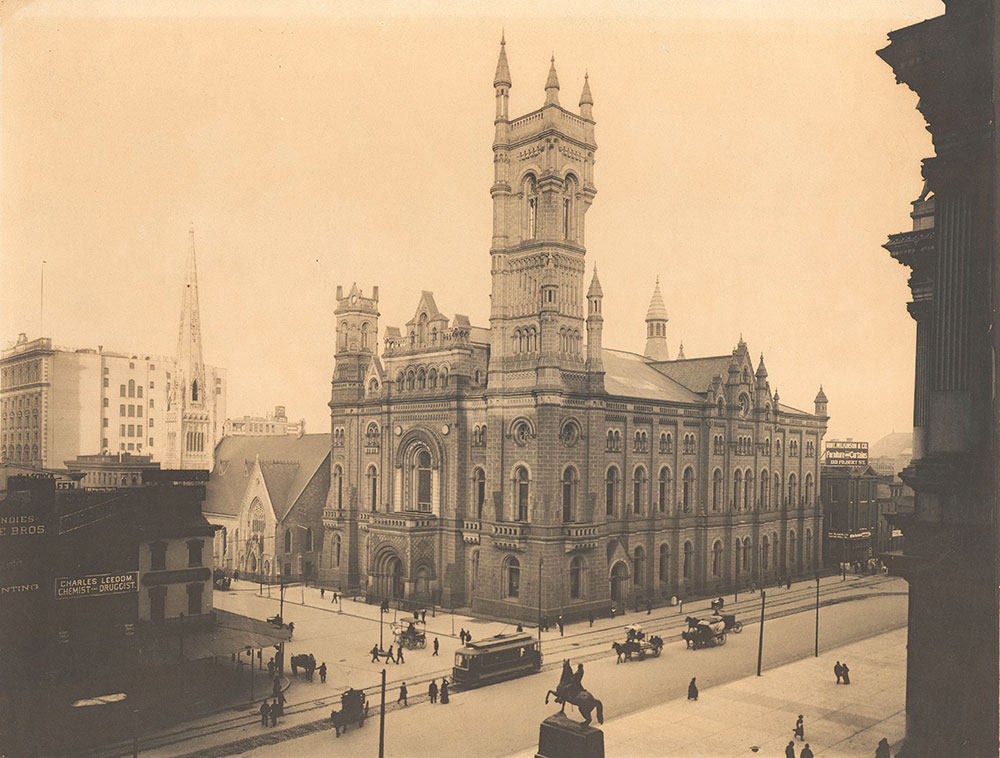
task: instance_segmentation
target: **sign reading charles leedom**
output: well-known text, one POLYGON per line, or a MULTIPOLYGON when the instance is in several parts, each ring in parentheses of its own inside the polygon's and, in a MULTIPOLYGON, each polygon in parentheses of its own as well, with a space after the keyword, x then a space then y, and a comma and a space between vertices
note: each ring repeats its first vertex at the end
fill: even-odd
POLYGON ((132 593, 138 591, 138 572, 120 572, 116 573, 89 575, 77 577, 56 577, 55 582, 55 596, 57 600, 82 597, 132 593))

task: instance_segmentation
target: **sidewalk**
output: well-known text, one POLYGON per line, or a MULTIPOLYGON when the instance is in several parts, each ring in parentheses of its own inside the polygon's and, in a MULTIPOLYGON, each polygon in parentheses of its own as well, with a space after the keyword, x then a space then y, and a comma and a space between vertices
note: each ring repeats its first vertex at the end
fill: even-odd
MULTIPOLYGON (((783 757, 798 714, 804 715, 805 741, 795 740, 797 756, 807 741, 817 758, 835 758, 843 756, 873 756, 880 738, 887 737, 894 756, 905 732, 906 629, 899 629, 764 672, 762 677, 751 676, 724 685, 701 690, 697 702, 680 698, 604 723, 606 754, 616 756, 673 756, 722 758, 754 755, 783 757), (851 685, 837 685, 832 669, 837 661, 846 661, 850 668, 851 685)), ((533 751, 516 754, 518 758, 532 758, 533 751)))

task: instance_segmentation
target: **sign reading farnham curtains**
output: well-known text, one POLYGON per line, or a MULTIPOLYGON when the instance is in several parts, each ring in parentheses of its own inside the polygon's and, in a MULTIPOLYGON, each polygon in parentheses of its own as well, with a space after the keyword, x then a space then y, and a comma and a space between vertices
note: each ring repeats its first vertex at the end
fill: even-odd
POLYGON ((830 440, 826 444, 826 458, 825 463, 829 465, 852 466, 868 464, 868 442, 862 442, 830 440))
POLYGON ((138 572, 122 572, 116 573, 89 575, 78 577, 56 577, 55 582, 55 599, 65 599, 81 597, 133 593, 138 591, 138 572))

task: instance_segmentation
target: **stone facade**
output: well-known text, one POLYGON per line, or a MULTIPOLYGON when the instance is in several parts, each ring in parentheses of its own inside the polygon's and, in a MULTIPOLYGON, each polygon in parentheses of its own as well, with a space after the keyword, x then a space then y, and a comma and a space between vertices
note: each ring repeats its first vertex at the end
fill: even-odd
POLYGON ((508 118, 510 78, 503 42, 496 75, 491 312, 489 329, 471 325, 467 316, 444 317, 430 292, 423 292, 406 328, 386 327, 381 357, 377 351, 378 290, 367 298, 357 286, 337 292, 337 350, 331 402, 332 433, 330 491, 324 515, 325 545, 338 559, 320 565, 322 582, 365 590, 371 598, 400 597, 514 619, 607 612, 608 606, 652 602, 811 572, 821 563, 822 515, 817 496, 820 445, 826 428, 826 397, 819 394, 812 414, 781 404, 761 359, 756 370, 742 338, 730 355, 666 361, 666 314, 658 288, 646 322, 651 356, 602 348, 603 292, 595 271, 585 291, 584 216, 595 198, 593 98, 585 80, 578 114, 560 106, 558 77, 552 61, 542 108, 517 118, 508 118))

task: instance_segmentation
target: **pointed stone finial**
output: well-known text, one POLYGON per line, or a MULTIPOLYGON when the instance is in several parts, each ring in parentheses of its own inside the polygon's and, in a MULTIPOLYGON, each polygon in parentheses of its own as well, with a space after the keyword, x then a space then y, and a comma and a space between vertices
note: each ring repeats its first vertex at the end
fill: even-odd
POLYGON ((559 103, 558 95, 559 91, 559 84, 554 61, 554 53, 550 63, 550 69, 545 87, 546 95, 545 105, 553 104, 558 105, 559 103))
POLYGON ((684 353, 684 349, 683 342, 681 342, 679 346, 679 352, 678 350, 677 360, 684 360, 686 357, 684 353))
POLYGON ((588 298, 599 298, 603 297, 602 287, 599 281, 596 264, 593 270, 592 280, 587 293, 588 298))
POLYGON ((503 86, 510 87, 512 86, 511 78, 505 48, 505 38, 502 31, 501 44, 496 71, 494 79, 494 88, 503 86))
POLYGON ((655 286, 647 312, 645 320, 647 323, 656 321, 659 322, 664 322, 668 321, 668 317, 660 289, 658 276, 657 275, 655 286))
POLYGON ((593 100, 589 84, 589 75, 585 73, 585 79, 579 102, 581 116, 588 119, 592 119, 593 115, 592 110, 593 104, 593 100))
POLYGON ((827 397, 823 389, 822 385, 820 385, 819 391, 816 397, 814 402, 818 404, 821 403, 827 403, 828 401, 827 397))
POLYGON ((759 379, 765 379, 767 376, 767 371, 764 364, 764 360, 763 353, 761 353, 760 358, 759 365, 756 372, 756 377, 759 379))

